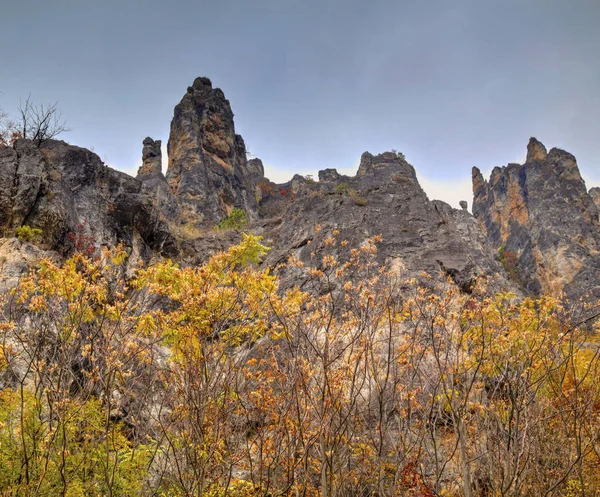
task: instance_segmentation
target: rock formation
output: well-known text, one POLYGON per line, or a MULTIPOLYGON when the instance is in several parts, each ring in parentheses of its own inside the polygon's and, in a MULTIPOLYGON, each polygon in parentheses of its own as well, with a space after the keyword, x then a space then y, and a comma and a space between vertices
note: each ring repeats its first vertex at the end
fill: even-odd
POLYGON ((25 224, 42 229, 44 233, 42 243, 44 247, 61 251, 69 249, 68 233, 78 233, 97 244, 111 246, 121 243, 138 253, 172 255, 176 252, 175 242, 165 223, 160 220, 153 206, 152 198, 145 190, 141 181, 105 166, 97 155, 88 150, 50 139, 39 147, 30 140, 17 140, 14 147, 0 147, 0 226, 7 235, 12 229, 25 224))
MULTIPOLYGON (((235 134, 232 110, 222 91, 214 88, 208 78, 197 78, 175 109, 168 145, 169 161, 166 177, 162 171, 161 140, 144 139, 141 164, 136 179, 107 167, 92 151, 51 140, 39 146, 28 140, 17 140, 13 146, 0 146, 0 230, 9 239, 16 227, 26 224, 44 230, 40 249, 58 254, 70 251, 69 233, 78 232, 97 246, 124 244, 138 260, 164 255, 184 264, 196 264, 240 239, 238 233, 209 230, 237 207, 245 211, 253 231, 264 236, 271 249, 265 263, 281 273, 285 286, 301 282, 304 276, 283 264, 292 254, 305 262, 318 262, 324 251, 324 238, 336 228, 349 246, 336 246, 335 253, 343 258, 373 235, 383 235, 377 254, 379 262, 417 277, 423 272, 449 277, 467 292, 476 277, 498 275, 498 284, 516 291, 557 294, 564 290, 573 299, 589 293, 600 297, 600 188, 586 189, 573 156, 559 149, 548 150, 533 137, 528 144, 526 163, 496 168, 487 182, 476 167, 473 171, 474 200, 471 215, 464 200, 457 210, 440 201, 428 199, 418 182, 414 169, 399 152, 363 153, 356 176, 340 175, 334 168, 319 171, 318 181, 297 174, 290 182, 278 185, 265 178, 261 159, 247 160, 243 138, 235 134)), ((7 259, 16 261, 13 276, 38 252, 7 259)), ((3 250, 21 250, 15 241, 2 244, 3 250)))
POLYGON ((567 152, 553 147, 547 154, 545 147, 533 137, 529 143, 526 164, 512 164, 494 169, 488 182, 477 168, 473 168, 473 188, 474 194, 473 213, 485 229, 488 243, 498 252, 498 256, 517 282, 533 293, 547 293, 556 295, 563 291, 572 298, 581 297, 589 291, 596 296, 600 296, 600 227, 597 207, 588 193, 574 157, 567 152))
POLYGON ((598 208, 599 210, 600 208, 600 187, 594 187, 589 190, 589 194, 598 208))
POLYGON ((156 177, 164 179, 164 176, 162 172, 162 159, 161 140, 155 140, 147 136, 143 141, 142 158, 142 164, 138 170, 137 177, 138 179, 143 180, 156 177))
MULTIPOLYGON (((264 228, 255 230, 265 236, 266 244, 273 247, 266 261, 269 265, 277 267, 292 254, 304 262, 320 260, 323 249, 323 240, 335 229, 340 231, 339 240, 348 240, 348 247, 337 246, 337 255, 347 258, 350 248, 360 246, 366 239, 375 235, 382 235, 377 256, 379 262, 401 270, 407 274, 417 277, 423 270, 434 276, 447 275, 468 292, 476 276, 493 275, 504 271, 486 246, 482 230, 473 216, 467 212, 453 209, 444 202, 429 200, 419 184, 413 167, 403 158, 392 152, 375 155, 364 152, 356 177, 343 177, 331 169, 319 172, 320 183, 311 182, 301 177, 296 178, 296 193, 278 220, 266 222, 264 228), (314 229, 317 224, 322 228, 320 235, 314 229)), ((300 275, 285 268, 283 281, 299 279, 300 275)), ((294 179, 289 189, 294 192, 294 179)))
POLYGON ((256 163, 248 165, 245 145, 241 136, 235 134, 233 115, 229 103, 220 89, 213 89, 211 81, 207 78, 197 78, 175 109, 168 144, 169 165, 166 177, 169 185, 179 205, 181 223, 199 226, 210 226, 216 224, 229 214, 234 207, 244 209, 252 220, 257 218, 256 181, 260 169, 256 163))
POLYGON ((161 141, 148 137, 143 140, 142 157, 142 164, 139 169, 136 178, 142 182, 147 192, 152 198, 155 210, 163 219, 171 223, 178 223, 179 213, 177 201, 170 188, 162 171, 162 158, 161 141))

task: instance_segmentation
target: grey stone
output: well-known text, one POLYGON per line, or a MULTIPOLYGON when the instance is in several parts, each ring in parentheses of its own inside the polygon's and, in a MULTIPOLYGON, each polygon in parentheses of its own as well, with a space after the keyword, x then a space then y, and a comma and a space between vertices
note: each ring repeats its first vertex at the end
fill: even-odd
POLYGON ((583 297, 589 292, 600 298, 600 227, 598 217, 598 209, 588 192, 581 176, 574 156, 562 150, 554 148, 544 155, 545 147, 535 140, 528 145, 528 159, 524 165, 512 164, 494 169, 488 182, 477 168, 473 168, 473 187, 474 193, 473 214, 480 221, 486 232, 488 242, 494 249, 503 253, 505 262, 509 261, 514 267, 510 268, 517 282, 531 292, 558 295, 563 291, 572 299, 583 297))
POLYGON ((233 115, 229 103, 220 89, 213 89, 209 78, 197 78, 175 109, 168 144, 169 163, 166 178, 179 206, 180 223, 206 227, 216 224, 229 214, 233 208, 244 209, 250 219, 258 219, 258 207, 256 197, 256 185, 260 171, 259 165, 255 161, 248 167, 245 144, 241 136, 235 134, 233 115))

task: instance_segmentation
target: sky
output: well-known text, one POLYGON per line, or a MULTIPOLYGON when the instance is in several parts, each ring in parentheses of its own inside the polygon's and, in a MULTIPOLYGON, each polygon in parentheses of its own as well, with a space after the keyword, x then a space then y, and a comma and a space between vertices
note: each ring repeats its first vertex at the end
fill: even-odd
POLYGON ((477 166, 488 175, 493 167, 524 160, 529 136, 535 136, 548 147, 561 147, 575 155, 588 187, 600 185, 600 0, 214 0, 102 0, 21 0, 2 4, 0 22, 0 107, 12 115, 28 95, 37 103, 57 102, 71 129, 62 139, 92 149, 110 166, 134 174, 141 161, 142 140, 147 136, 167 142, 172 111, 196 76, 208 76, 231 102, 237 132, 243 136, 251 154, 264 160, 267 177, 281 183, 295 174, 313 174, 329 166, 353 175, 363 152, 379 153, 393 148, 406 154, 430 198, 441 198, 457 208, 459 200, 471 201, 471 167, 477 166))

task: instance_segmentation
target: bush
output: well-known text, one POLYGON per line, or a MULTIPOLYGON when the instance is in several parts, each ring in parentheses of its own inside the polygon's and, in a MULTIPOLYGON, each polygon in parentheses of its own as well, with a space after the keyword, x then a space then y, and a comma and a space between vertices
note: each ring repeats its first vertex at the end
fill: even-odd
POLYGON ((345 182, 339 183, 341 184, 336 185, 335 190, 336 193, 345 193, 348 189, 348 184, 345 182))
POLYGON ((30 242, 42 235, 42 230, 38 228, 33 228, 27 225, 15 228, 15 233, 18 239, 25 242, 30 242))
POLYGON ((506 271, 512 279, 518 278, 520 271, 520 266, 518 260, 518 255, 514 251, 508 250, 504 243, 498 250, 498 260, 503 266, 506 271))
POLYGON ((231 212, 228 217, 224 218, 217 226, 218 229, 223 230, 233 229, 238 230, 242 229, 247 226, 248 223, 246 213, 243 209, 233 208, 231 212))
POLYGON ((349 195, 352 200, 355 204, 359 206, 363 206, 367 205, 367 199, 359 195, 357 191, 353 190, 349 190, 349 195))

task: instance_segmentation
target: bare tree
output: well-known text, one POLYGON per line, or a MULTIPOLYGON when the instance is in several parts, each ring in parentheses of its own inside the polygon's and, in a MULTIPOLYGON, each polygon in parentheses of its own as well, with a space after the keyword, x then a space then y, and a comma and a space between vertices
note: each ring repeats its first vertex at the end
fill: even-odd
POLYGON ((19 109, 20 119, 17 128, 18 133, 24 138, 32 140, 39 146, 44 142, 54 138, 60 134, 70 130, 66 125, 66 122, 57 107, 57 103, 43 105, 36 105, 31 100, 31 96, 28 96, 24 103, 20 102, 19 109))
POLYGON ((8 145, 15 130, 16 125, 9 117, 7 113, 0 109, 0 145, 8 145))

